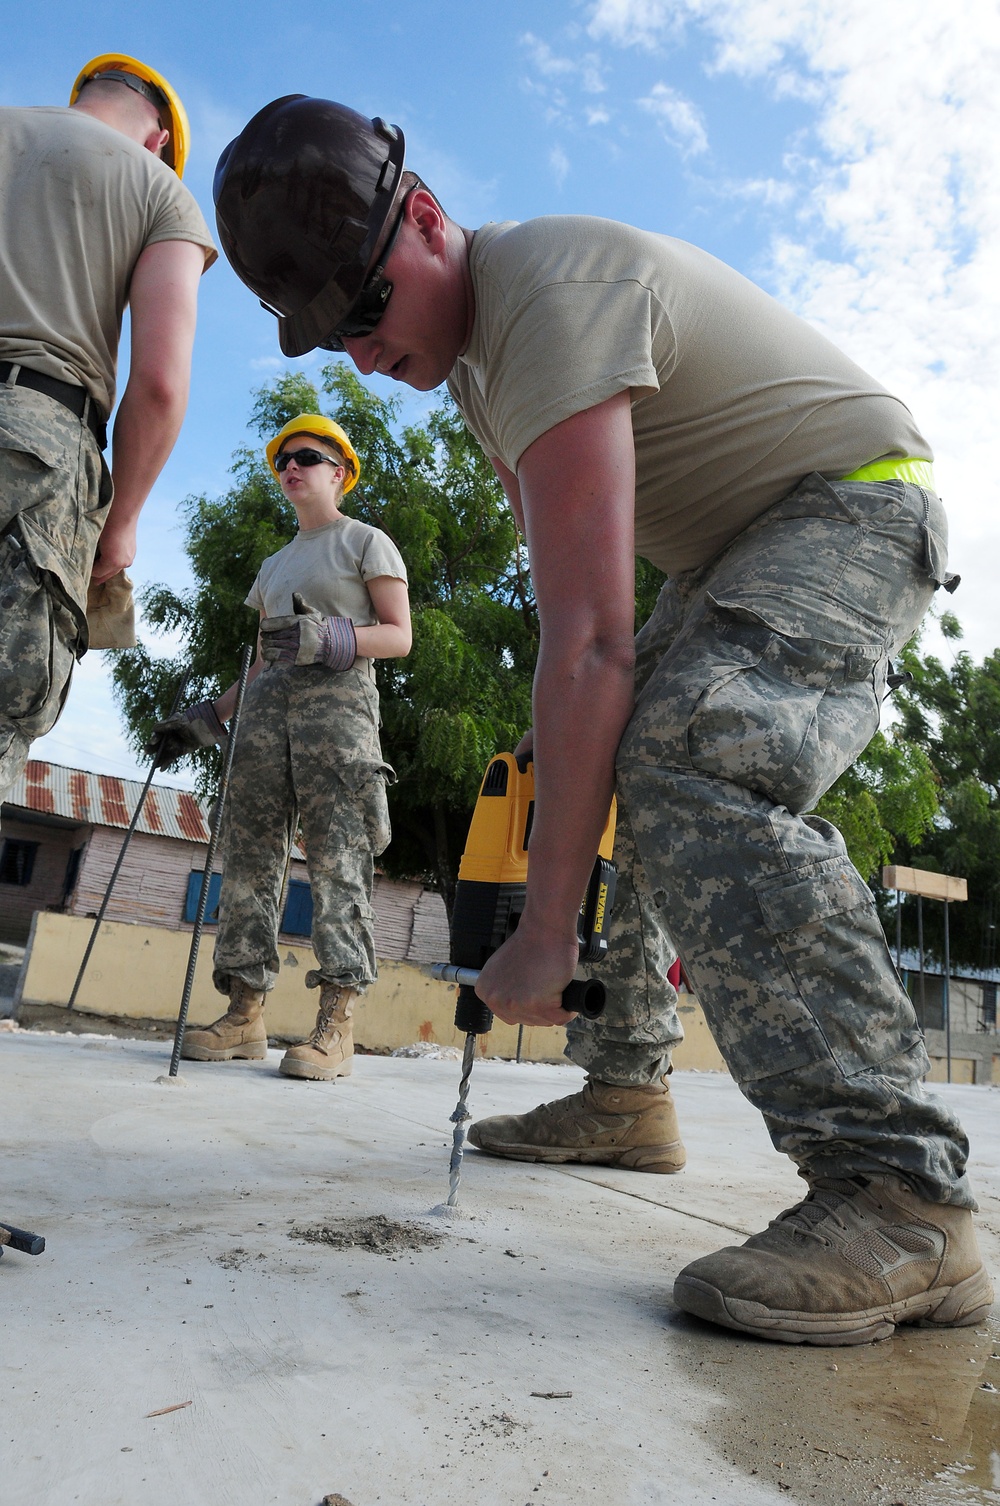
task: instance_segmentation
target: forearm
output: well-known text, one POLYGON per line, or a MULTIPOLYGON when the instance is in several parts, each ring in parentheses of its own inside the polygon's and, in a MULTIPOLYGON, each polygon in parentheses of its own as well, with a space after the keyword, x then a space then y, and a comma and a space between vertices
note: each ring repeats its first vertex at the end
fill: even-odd
POLYGON ((187 406, 188 384, 186 377, 171 383, 156 383, 149 381, 130 381, 123 396, 114 425, 112 453, 112 476, 114 483, 114 498, 108 521, 121 528, 135 525, 142 508, 177 439, 187 406))
POLYGON ((544 642, 537 666, 533 693, 535 802, 524 922, 568 939, 575 937, 576 917, 591 872, 614 791, 614 759, 634 704, 631 645, 594 643, 583 650, 546 649, 544 642))
POLYGON ((131 371, 114 426, 112 450, 114 497, 102 534, 93 579, 107 579, 134 560, 138 516, 177 439, 187 405, 199 278, 204 266, 204 249, 186 241, 157 242, 143 250, 133 271, 130 289, 131 329, 131 371))
POLYGON ((370 626, 356 626, 357 652, 359 657, 382 659, 404 657, 409 653, 411 645, 411 635, 408 623, 405 627, 394 623, 380 623, 370 626))

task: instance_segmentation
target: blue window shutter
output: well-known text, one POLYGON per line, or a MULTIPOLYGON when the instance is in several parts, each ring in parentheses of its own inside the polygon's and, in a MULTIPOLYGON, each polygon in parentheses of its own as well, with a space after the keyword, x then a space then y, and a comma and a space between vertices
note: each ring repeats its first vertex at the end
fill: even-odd
MULTIPOLYGON (((189 875, 183 917, 184 922, 194 924, 197 918, 197 911, 204 879, 204 871, 192 870, 189 875)), ((207 910, 205 919, 207 923, 218 923, 218 908, 221 891, 222 875, 217 873, 212 873, 209 885, 207 910)))
POLYGON ((311 936, 313 917, 313 902, 309 882, 294 879, 289 881, 286 901, 280 929, 285 934, 307 937, 311 936))

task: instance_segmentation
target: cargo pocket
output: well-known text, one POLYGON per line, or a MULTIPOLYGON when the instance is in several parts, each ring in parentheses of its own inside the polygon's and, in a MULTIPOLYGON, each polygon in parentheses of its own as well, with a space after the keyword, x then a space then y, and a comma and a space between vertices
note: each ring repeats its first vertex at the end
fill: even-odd
POLYGON ((32 738, 40 736, 54 725, 65 701, 74 660, 75 624, 69 612, 49 593, 18 534, 12 530, 0 540, 0 696, 6 717, 32 738))
POLYGON ((354 840, 347 843, 371 852, 374 857, 380 855, 387 847, 391 838, 391 831, 386 791, 387 784, 395 782, 396 774, 389 764, 356 762, 342 766, 339 773, 357 818, 349 825, 354 840))
POLYGON ((687 750, 693 769, 743 785, 796 813, 809 809, 869 742, 878 726, 888 658, 880 647, 830 642, 787 634, 771 612, 766 617, 742 601, 709 597, 716 618, 730 623, 730 639, 742 632, 746 647, 754 650, 746 667, 713 680, 693 707, 687 733, 687 750))
POLYGON ((962 578, 958 575, 948 572, 948 546, 941 534, 933 526, 928 519, 923 525, 924 551, 924 566, 936 589, 943 587, 947 592, 952 593, 956 590, 962 578))
POLYGON ((7 423, 0 416, 0 449, 10 452, 17 456, 17 464, 23 465, 28 473, 38 474, 42 471, 57 468, 65 462, 62 448, 52 443, 40 421, 19 416, 15 423, 7 423))
MULTIPOLYGON (((800 1003, 828 1052, 844 1075, 851 1076, 891 1059, 920 1039, 910 1004, 894 972, 871 892, 846 857, 826 862, 805 876, 799 871, 753 885, 765 928, 774 940, 797 987, 800 1003)), ((808 1030, 804 1016, 796 1033, 803 1044, 808 1030)))
MULTIPOLYGON (((737 621, 733 615, 720 610, 711 597, 693 628, 681 633, 650 675, 637 700, 637 706, 619 750, 618 767, 623 770, 631 763, 686 770, 699 767, 692 744, 691 731, 700 709, 717 697, 720 705, 737 694, 730 688, 756 667, 767 648, 772 632, 762 621, 753 624, 737 621)), ((719 749, 715 762, 722 761, 719 749)))

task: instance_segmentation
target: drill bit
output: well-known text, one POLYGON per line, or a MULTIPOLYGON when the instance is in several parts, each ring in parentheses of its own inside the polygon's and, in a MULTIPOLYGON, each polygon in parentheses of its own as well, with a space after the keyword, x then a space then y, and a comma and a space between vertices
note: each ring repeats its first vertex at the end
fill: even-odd
POLYGON ((463 1057, 463 1065, 458 1104, 450 1119, 454 1126, 449 1175, 449 1191, 445 1206, 456 1207, 457 1203, 465 1139, 465 1124, 472 1116, 467 1106, 468 1095, 477 1039, 474 1032, 466 1035, 463 1057))
MULTIPOLYGON (((488 1033, 492 1026, 493 1014, 473 992, 480 971, 452 964, 435 963, 431 967, 431 976, 440 981, 457 983, 461 989, 456 1015, 456 1027, 466 1029, 462 1074, 458 1104, 450 1119, 454 1126, 447 1207, 456 1208, 466 1134, 464 1125, 471 1117, 467 1103, 478 1034, 488 1033)), ((582 1013, 591 1018, 597 1018, 604 1009, 605 987, 596 980, 571 982, 564 991, 562 1005, 569 1013, 582 1013)))

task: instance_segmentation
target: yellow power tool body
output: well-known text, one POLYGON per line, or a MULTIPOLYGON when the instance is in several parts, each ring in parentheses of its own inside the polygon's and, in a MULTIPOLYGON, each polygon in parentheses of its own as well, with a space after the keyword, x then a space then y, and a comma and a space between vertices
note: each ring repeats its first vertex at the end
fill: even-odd
MULTIPOLYGON (((450 957, 453 968, 478 970, 515 930, 525 905, 531 827, 534 809, 534 764, 504 752, 495 756, 485 772, 460 865, 451 925, 450 957)), ((612 860, 617 809, 613 800, 578 922, 581 960, 597 960, 607 951, 607 933, 613 905, 617 873, 612 860)), ((460 986, 455 1026, 466 1033, 484 1034, 492 1027, 492 1014, 467 983, 460 986)), ((566 999, 567 1008, 581 1007, 566 999)))

